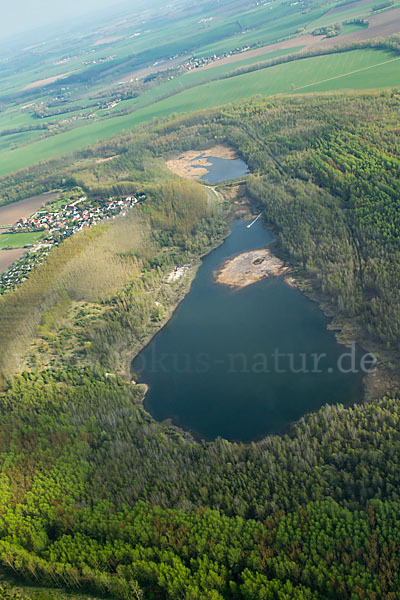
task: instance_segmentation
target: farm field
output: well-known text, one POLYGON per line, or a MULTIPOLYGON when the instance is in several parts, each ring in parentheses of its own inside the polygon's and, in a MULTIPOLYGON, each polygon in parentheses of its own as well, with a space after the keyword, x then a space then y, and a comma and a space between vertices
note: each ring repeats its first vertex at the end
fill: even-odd
POLYGON ((295 46, 287 49, 282 49, 250 57, 233 63, 217 64, 211 68, 202 68, 186 73, 182 76, 168 81, 152 89, 137 99, 124 102, 119 106, 138 109, 163 99, 167 95, 175 94, 184 90, 192 86, 196 86, 225 76, 238 68, 279 57, 298 52, 304 47, 302 46, 295 46))
POLYGON ((2 250, 0 248, 0 275, 8 270, 11 265, 23 257, 27 250, 22 249, 2 250))
POLYGON ((1 205, 4 203, 0 200, 0 226, 7 226, 12 225, 18 221, 22 217, 28 218, 42 207, 47 204, 53 201, 59 195, 56 193, 47 193, 22 199, 22 200, 8 204, 1 205))
MULTIPOLYGON (((154 12, 150 6, 143 20, 129 11, 122 20, 114 19, 105 27, 95 23, 81 24, 74 30, 58 37, 48 32, 41 43, 20 49, 0 63, 0 175, 29 165, 35 161, 70 152, 93 142, 99 141, 152 118, 153 114, 150 104, 154 106, 154 116, 166 116, 172 110, 180 112, 212 106, 206 88, 199 89, 201 102, 187 88, 222 78, 238 67, 309 49, 329 48, 379 36, 388 36, 400 30, 400 11, 395 0, 393 7, 373 14, 372 9, 380 5, 381 0, 364 0, 343 4, 322 0, 287 3, 280 0, 273 0, 255 5, 246 0, 223 0, 214 6, 200 3, 192 10, 183 9, 179 1, 154 12), (368 18, 369 26, 345 25, 340 35, 333 38, 311 35, 315 28, 344 21, 356 17, 368 18), (208 63, 205 67, 191 70, 191 62, 199 59, 208 63), (177 106, 168 103, 168 97, 183 91, 183 96, 174 96, 177 106), (211 57, 219 57, 220 60, 208 62, 211 57), (37 84, 53 81, 41 87, 37 84)), ((241 90, 243 81, 213 83, 210 92, 218 105, 231 100, 250 96, 255 93, 268 94, 285 93, 299 87, 295 75, 291 75, 290 71, 258 72, 254 80, 246 80, 247 90, 241 90), (284 82, 286 74, 292 80, 284 82)), ((396 85, 396 75, 393 81, 384 74, 379 76, 384 85, 396 85)), ((316 79, 302 81, 302 87, 312 83, 317 92, 316 79)), ((372 87, 357 78, 357 87, 372 87)), ((340 75, 341 70, 333 75, 329 72, 324 79, 340 75)), ((5 57, 12 50, 4 46, 5 57)))
POLYGON ((299 29, 307 27, 311 21, 316 20, 323 16, 326 11, 324 7, 304 14, 299 10, 295 12, 286 13, 277 9, 271 11, 268 18, 263 26, 255 30, 251 30, 238 36, 234 36, 216 43, 199 48, 196 52, 196 56, 208 55, 212 53, 220 54, 224 52, 228 52, 239 46, 251 46, 255 44, 261 46, 285 39, 295 37, 299 29))
POLYGON ((350 34, 361 30, 369 28, 367 24, 349 23, 350 24, 345 24, 343 25, 342 34, 340 35, 345 35, 350 34))
POLYGON ((373 15, 372 9, 382 4, 382 2, 378 0, 371 0, 373 1, 363 3, 357 2, 346 5, 336 7, 326 12, 320 17, 309 24, 306 31, 311 31, 316 28, 330 25, 347 20, 358 18, 368 18, 372 13, 373 15))
POLYGON ((186 90, 123 116, 111 118, 53 136, 0 155, 0 175, 34 164, 40 161, 72 152, 129 130, 141 123, 150 121, 154 117, 165 117, 173 113, 183 113, 218 106, 258 94, 271 95, 349 89, 369 89, 400 86, 399 56, 390 52, 371 49, 365 49, 302 59, 301 64, 297 61, 282 64, 234 77, 211 82, 186 90))

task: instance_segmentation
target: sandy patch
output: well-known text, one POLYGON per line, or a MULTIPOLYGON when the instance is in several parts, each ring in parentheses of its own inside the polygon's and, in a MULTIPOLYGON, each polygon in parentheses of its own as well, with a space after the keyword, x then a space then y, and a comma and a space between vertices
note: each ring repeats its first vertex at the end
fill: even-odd
POLYGON ((119 157, 119 155, 115 155, 110 157, 104 158, 100 158, 96 160, 96 164, 99 164, 108 162, 113 160, 119 157))
POLYGON ((122 39, 123 36, 115 36, 113 37, 106 37, 96 41, 93 45, 92 43, 92 47, 109 44, 117 41, 121 39, 122 39))
POLYGON ((252 284, 264 278, 279 276, 285 273, 288 268, 281 260, 273 255, 269 249, 265 248, 246 252, 224 262, 224 263, 217 273, 215 279, 217 283, 223 284, 233 288, 242 288, 252 284))
POLYGON ((286 284, 290 287, 297 289, 297 283, 295 279, 293 277, 289 276, 285 276, 284 280, 286 284))
POLYGON ((169 170, 182 177, 190 179, 198 179, 207 174, 208 172, 208 167, 213 166, 207 159, 208 157, 223 158, 230 160, 238 158, 234 149, 230 147, 222 145, 217 145, 207 150, 203 151, 194 150, 185 152, 175 158, 166 161, 166 165, 169 170))
POLYGON ((174 269, 169 275, 166 282, 171 283, 177 281, 183 277, 188 270, 190 270, 191 266, 192 265, 185 265, 181 267, 175 267, 174 269))
POLYGON ((22 92, 30 90, 49 85, 55 82, 60 79, 64 78, 71 74, 73 72, 68 72, 52 77, 51 77, 34 82, 25 87, 21 90, 22 92))

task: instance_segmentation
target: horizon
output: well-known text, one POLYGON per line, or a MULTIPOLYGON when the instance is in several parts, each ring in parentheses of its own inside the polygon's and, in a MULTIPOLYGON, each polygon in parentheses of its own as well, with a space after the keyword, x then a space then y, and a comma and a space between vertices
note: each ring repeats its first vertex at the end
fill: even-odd
MULTIPOLYGON (((119 9, 128 9, 130 4, 127 0, 71 0, 67 5, 59 0, 55 2, 48 0, 39 0, 34 6, 27 0, 17 0, 13 3, 4 7, 0 28, 1 37, 3 43, 24 34, 29 36, 40 33, 43 28, 50 26, 60 27, 64 24, 68 25, 80 18, 88 20, 91 16, 95 16, 95 22, 106 14, 119 9)), ((134 4, 140 6, 140 0, 134 4)))

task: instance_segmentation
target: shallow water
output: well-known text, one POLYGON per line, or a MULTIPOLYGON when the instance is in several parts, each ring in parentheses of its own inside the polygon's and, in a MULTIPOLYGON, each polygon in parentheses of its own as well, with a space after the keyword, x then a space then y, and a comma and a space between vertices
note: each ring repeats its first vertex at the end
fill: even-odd
POLYGON ((270 233, 259 220, 249 230, 241 220, 233 224, 232 232, 225 242, 205 258, 189 292, 166 325, 132 363, 132 369, 138 379, 150 385, 144 406, 158 420, 172 419, 175 424, 191 431, 196 437, 211 440, 219 436, 231 440, 251 441, 269 434, 285 432, 293 421, 327 403, 351 404, 362 399, 362 372, 359 368, 359 352, 355 351, 355 367, 359 372, 341 373, 341 366, 348 370, 352 367, 348 349, 338 344, 332 332, 325 329, 328 321, 316 304, 278 278, 265 279, 245 288, 235 290, 215 283, 213 273, 225 259, 238 253, 268 245, 273 240, 270 233), (316 369, 314 355, 327 355, 318 360, 316 369))
POLYGON ((249 172, 248 168, 245 162, 240 159, 230 159, 205 156, 201 154, 190 162, 193 162, 206 157, 207 162, 211 163, 210 166, 206 167, 201 166, 197 167, 193 164, 193 168, 207 168, 208 172, 199 178, 202 180, 207 181, 212 184, 233 179, 247 175, 249 172))

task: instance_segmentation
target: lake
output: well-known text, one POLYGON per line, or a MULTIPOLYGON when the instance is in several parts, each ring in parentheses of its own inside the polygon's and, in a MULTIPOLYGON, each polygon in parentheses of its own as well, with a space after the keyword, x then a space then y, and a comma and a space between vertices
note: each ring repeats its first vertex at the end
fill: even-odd
MULTIPOLYGON (((212 184, 248 175, 249 173, 247 164, 242 160, 238 158, 234 159, 220 158, 201 154, 191 161, 192 163, 205 158, 210 165, 206 167, 202 166, 196 167, 202 169, 207 168, 207 173, 201 176, 199 179, 206 181, 212 184)), ((194 166, 191 168, 197 168, 194 166)))
POLYGON ((259 439, 268 434, 285 432, 295 420, 325 404, 341 403, 349 405, 362 399, 362 372, 359 367, 360 353, 338 344, 333 333, 326 328, 329 321, 315 303, 277 277, 262 280, 238 290, 214 282, 214 273, 227 258, 242 252, 264 247, 272 241, 272 235, 258 220, 249 230, 243 221, 234 222, 231 234, 222 245, 205 257, 190 290, 168 323, 133 361, 132 370, 136 379, 149 385, 144 407, 159 421, 169 419, 175 424, 192 432, 197 439, 213 440, 218 437, 246 442, 259 439))

